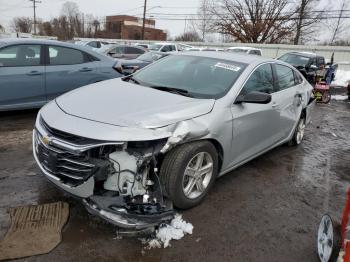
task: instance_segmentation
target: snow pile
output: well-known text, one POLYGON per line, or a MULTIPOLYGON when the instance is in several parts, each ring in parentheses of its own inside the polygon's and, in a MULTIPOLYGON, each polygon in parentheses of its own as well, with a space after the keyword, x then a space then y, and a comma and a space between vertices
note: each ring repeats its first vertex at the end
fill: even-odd
POLYGON ((344 101, 348 99, 348 96, 346 95, 331 95, 331 99, 339 101, 344 101))
POLYGON ((335 78, 333 82, 332 83, 333 86, 347 86, 349 81, 350 81, 350 71, 349 71, 338 69, 336 72, 335 78))
POLYGON ((193 226, 192 224, 187 222, 182 219, 182 215, 178 214, 174 216, 174 219, 169 223, 171 224, 162 224, 156 232, 156 237, 146 241, 142 241, 147 245, 145 249, 159 248, 163 247, 165 248, 169 246, 170 246, 170 242, 172 239, 177 240, 179 240, 184 237, 185 234, 192 234, 193 230, 193 226))

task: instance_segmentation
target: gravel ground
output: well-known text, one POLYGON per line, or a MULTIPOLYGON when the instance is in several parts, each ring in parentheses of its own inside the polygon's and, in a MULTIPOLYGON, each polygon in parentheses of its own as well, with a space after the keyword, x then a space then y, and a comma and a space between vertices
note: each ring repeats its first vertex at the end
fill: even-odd
POLYGON ((201 206, 183 212, 184 219, 194 224, 194 232, 179 241, 172 241, 170 248, 163 249, 145 250, 137 238, 125 237, 121 239, 116 239, 116 228, 87 213, 79 202, 53 187, 39 172, 32 157, 31 146, 31 134, 37 111, 28 111, 0 113, 0 238, 5 234, 10 222, 7 211, 9 207, 51 202, 61 200, 70 202, 70 215, 68 224, 64 227, 62 243, 49 254, 23 259, 19 261, 201 261, 318 261, 315 252, 317 226, 322 214, 328 212, 338 221, 340 218, 350 177, 350 102, 332 102, 327 105, 317 105, 311 125, 308 126, 304 142, 298 147, 281 146, 265 154, 217 180, 213 188, 201 206))

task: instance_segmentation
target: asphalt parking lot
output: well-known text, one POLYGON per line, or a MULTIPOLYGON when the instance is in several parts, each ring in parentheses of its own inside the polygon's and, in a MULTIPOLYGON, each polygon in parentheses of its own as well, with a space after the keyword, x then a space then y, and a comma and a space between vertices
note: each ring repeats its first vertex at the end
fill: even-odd
POLYGON ((215 186, 203 203, 198 207, 182 212, 185 219, 193 224, 194 232, 179 241, 171 241, 171 248, 144 250, 140 241, 136 238, 116 239, 116 229, 98 218, 89 215, 78 201, 66 195, 54 187, 40 174, 32 156, 31 147, 31 135, 37 110, 0 113, 0 238, 5 234, 10 222, 7 210, 11 207, 52 202, 60 200, 67 201, 70 205, 70 215, 69 220, 63 231, 63 239, 60 245, 49 254, 24 259, 19 261, 198 261, 317 261, 315 250, 317 228, 320 217, 326 212, 336 219, 340 218, 350 177, 350 103, 333 101, 327 105, 317 105, 311 125, 307 128, 305 141, 298 147, 280 146, 217 180, 215 186))

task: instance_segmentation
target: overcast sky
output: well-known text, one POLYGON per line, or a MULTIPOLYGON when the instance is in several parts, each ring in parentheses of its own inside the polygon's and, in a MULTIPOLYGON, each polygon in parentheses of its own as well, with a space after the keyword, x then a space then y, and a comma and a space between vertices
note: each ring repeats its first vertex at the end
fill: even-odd
MULTIPOLYGON (((71 0, 78 4, 80 11, 86 14, 91 14, 95 16, 102 17, 108 15, 126 14, 131 15, 137 15, 142 16, 144 0, 71 0)), ((187 13, 191 14, 196 13, 200 0, 178 0, 174 1, 156 0, 147 0, 147 8, 152 8, 149 13, 187 13)), ((8 28, 12 19, 17 16, 33 16, 32 2, 28 0, 0 0, 0 24, 4 25, 8 28)), ((62 4, 66 2, 66 0, 41 0, 42 3, 38 4, 37 11, 37 17, 45 20, 49 20, 54 17, 59 15, 62 4)), ((156 20, 156 27, 161 29, 168 30, 171 36, 174 36, 182 33, 185 25, 185 20, 178 21, 156 20)))

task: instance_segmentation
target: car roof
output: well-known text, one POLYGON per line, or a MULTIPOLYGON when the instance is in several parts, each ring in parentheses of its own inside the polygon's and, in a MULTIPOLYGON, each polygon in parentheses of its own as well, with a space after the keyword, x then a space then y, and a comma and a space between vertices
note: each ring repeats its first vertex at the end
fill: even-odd
POLYGON ((261 56, 257 56, 239 53, 222 52, 202 51, 195 51, 191 52, 184 52, 176 55, 182 55, 193 56, 204 57, 220 59, 226 60, 230 60, 235 62, 239 62, 249 64, 259 64, 265 62, 276 62, 276 60, 262 57, 261 56))
POLYGON ((314 57, 318 56, 314 53, 308 52, 304 52, 292 51, 294 52, 289 52, 284 54, 284 55, 288 54, 292 54, 299 55, 311 58, 314 57))
POLYGON ((237 46, 235 47, 231 47, 227 48, 232 50, 233 49, 251 50, 260 50, 260 49, 252 47, 237 46))
POLYGON ((46 44, 59 45, 64 46, 77 47, 78 45, 71 43, 67 42, 63 42, 55 40, 42 39, 28 38, 3 38, 5 39, 0 39, 0 43, 9 44, 46 44))

